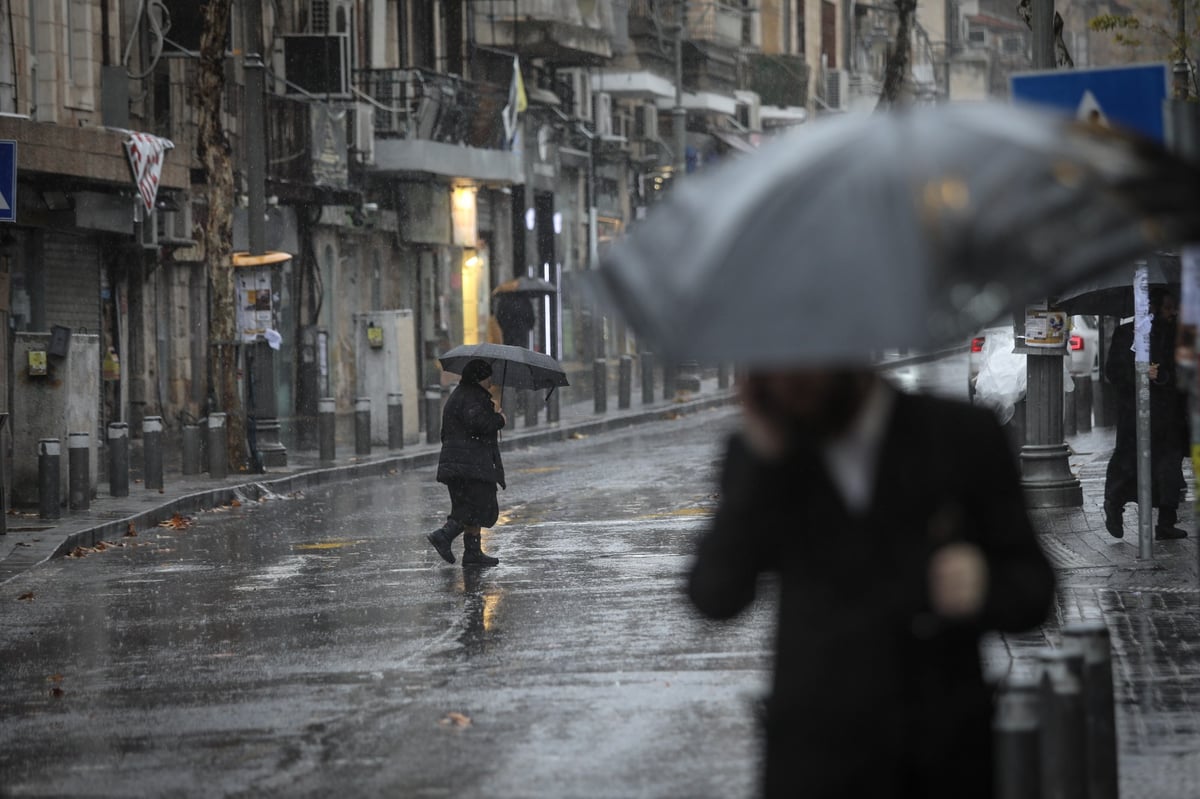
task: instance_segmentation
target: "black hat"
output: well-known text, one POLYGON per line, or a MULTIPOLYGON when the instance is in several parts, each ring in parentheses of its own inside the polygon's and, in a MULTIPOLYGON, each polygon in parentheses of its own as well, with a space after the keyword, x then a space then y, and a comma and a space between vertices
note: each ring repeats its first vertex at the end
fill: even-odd
POLYGON ((490 365, 487 361, 480 359, 474 359, 468 363, 463 370, 462 375, 462 382, 469 383, 478 383, 490 377, 492 373, 492 369, 490 365))

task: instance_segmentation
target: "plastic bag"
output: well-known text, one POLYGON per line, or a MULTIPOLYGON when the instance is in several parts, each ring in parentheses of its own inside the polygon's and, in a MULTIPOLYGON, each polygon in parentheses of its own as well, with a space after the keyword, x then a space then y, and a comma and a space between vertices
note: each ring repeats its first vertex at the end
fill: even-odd
MULTIPOLYGON (((1015 412, 1015 404, 1024 398, 1026 393, 1027 373, 1026 355, 1014 353, 1014 337, 1011 329, 989 330, 984 344, 981 367, 976 380, 975 402, 994 410, 1002 424, 1008 424, 1015 412)), ((1063 388, 1066 393, 1074 390, 1074 381, 1070 374, 1068 360, 1063 358, 1063 388)))

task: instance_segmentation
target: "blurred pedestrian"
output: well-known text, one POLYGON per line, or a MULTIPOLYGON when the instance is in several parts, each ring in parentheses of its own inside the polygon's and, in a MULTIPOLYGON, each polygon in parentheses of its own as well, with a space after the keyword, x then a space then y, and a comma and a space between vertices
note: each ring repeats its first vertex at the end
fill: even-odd
POLYGON ((500 329, 502 339, 499 343, 526 348, 530 348, 530 334, 538 322, 531 298, 525 294, 510 292, 501 292, 494 295, 495 318, 500 329))
POLYGON ((499 560, 482 551, 481 529, 493 527, 498 518, 497 486, 505 488, 505 478, 498 440, 498 431, 506 426, 506 417, 494 404, 489 392, 492 369, 486 361, 477 359, 464 366, 460 382, 447 400, 443 413, 441 432, 442 445, 436 479, 447 485, 451 502, 451 510, 444 525, 427 536, 427 540, 448 564, 456 562, 450 544, 461 533, 464 539, 462 566, 496 566, 499 560))
MULTIPOLYGON (((1150 290, 1149 305, 1152 319, 1149 357, 1152 506, 1159 509, 1155 530, 1156 539, 1173 540, 1187 537, 1186 531, 1178 528, 1178 507, 1185 485, 1182 462, 1188 450, 1189 438, 1185 396, 1177 386, 1174 354, 1177 334, 1178 305, 1174 296, 1162 287, 1150 290)), ((1106 470, 1104 512, 1106 529, 1114 537, 1123 538, 1123 505, 1137 501, 1136 369, 1133 350, 1135 325, 1130 321, 1118 326, 1114 332, 1105 367, 1105 379, 1116 388, 1116 430, 1115 445, 1106 470)))
POLYGON ((779 590, 773 689, 767 702, 764 795, 771 797, 907 797, 927 799, 991 796, 991 695, 983 680, 977 644, 983 631, 1023 631, 1046 618, 1053 594, 1054 575, 1034 536, 1015 464, 1003 430, 990 411, 947 400, 898 393, 868 368, 750 373, 741 383, 744 428, 728 442, 715 518, 702 539, 690 574, 689 595, 701 613, 720 620, 735 616, 753 601, 760 574, 777 575, 779 590))

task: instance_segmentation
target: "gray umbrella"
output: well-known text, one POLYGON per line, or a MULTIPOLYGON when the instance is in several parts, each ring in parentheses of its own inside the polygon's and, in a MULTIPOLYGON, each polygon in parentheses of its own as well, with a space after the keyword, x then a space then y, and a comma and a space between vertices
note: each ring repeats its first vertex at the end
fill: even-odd
POLYGON ((1200 236, 1200 173, 1152 144, 1045 112, 998 104, 980 103, 824 119, 776 139, 753 154, 688 179, 627 238, 610 249, 598 273, 600 290, 652 348, 669 356, 769 365, 863 360, 874 351, 895 347, 921 348, 961 339, 1024 301, 1045 297, 1169 242, 1200 236))
POLYGON ((498 385, 521 389, 551 389, 569 385, 564 371, 558 361, 548 355, 520 347, 490 343, 463 345, 451 349, 438 358, 444 370, 459 375, 470 361, 478 359, 488 362, 492 369, 492 379, 498 385))
MULTIPOLYGON (((1133 281, 1135 266, 1104 275, 1099 278, 1074 287, 1060 295, 1056 304, 1071 315, 1080 314, 1105 315, 1119 317, 1134 316, 1133 281)), ((1157 252, 1145 259, 1149 285, 1179 290, 1181 281, 1181 267, 1179 255, 1157 252)))

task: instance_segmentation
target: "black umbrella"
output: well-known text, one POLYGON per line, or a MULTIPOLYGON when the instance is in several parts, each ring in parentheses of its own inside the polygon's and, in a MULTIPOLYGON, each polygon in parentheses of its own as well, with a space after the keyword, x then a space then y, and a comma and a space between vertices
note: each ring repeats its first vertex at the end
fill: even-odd
POLYGON ((557 288, 553 283, 540 278, 524 276, 499 285, 493 291, 493 295, 508 294, 526 295, 531 297, 552 295, 557 293, 557 288))
MULTIPOLYGON (((1126 269, 1104 275, 1100 278, 1070 289, 1058 298, 1057 306, 1071 314, 1107 315, 1117 317, 1134 316, 1133 289, 1134 265, 1126 269)), ((1162 287, 1179 291, 1181 283, 1181 267, 1179 255, 1158 253, 1146 258, 1148 285, 1162 287)))
POLYGON ((717 360, 758 366, 868 360, 873 352, 898 347, 925 348, 961 340, 1016 306, 1047 296, 1171 243, 1200 237, 1200 171, 1151 143, 1046 112, 992 102, 826 118, 779 137, 752 154, 685 180, 627 238, 610 248, 598 272, 600 289, 653 350, 675 359, 717 360))
POLYGON ((565 372, 557 360, 547 355, 521 347, 490 343, 457 346, 438 357, 442 367, 445 371, 461 375, 463 370, 470 361, 478 359, 488 362, 492 369, 492 376, 495 383, 502 386, 521 389, 552 389, 569 385, 565 372))

